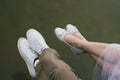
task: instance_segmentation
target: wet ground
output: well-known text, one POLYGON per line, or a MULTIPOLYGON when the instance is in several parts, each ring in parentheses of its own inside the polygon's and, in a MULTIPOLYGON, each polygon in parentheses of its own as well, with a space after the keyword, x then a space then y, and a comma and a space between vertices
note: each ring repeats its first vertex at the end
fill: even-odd
POLYGON ((119 36, 120 30, 120 1, 118 0, 51 0, 53 1, 47 0, 0 0, 0 52, 0 76, 1 80, 35 80, 30 77, 30 76, 27 70, 26 66, 24 62, 20 56, 17 49, 17 41, 19 37, 25 36, 25 32, 30 28, 34 28, 41 32, 44 36, 46 40, 50 47, 54 48, 59 52, 63 59, 65 61, 77 71, 80 77, 84 80, 91 80, 92 76, 92 72, 94 68, 94 61, 86 54, 81 55, 77 56, 73 55, 71 51, 68 46, 65 45, 58 40, 54 34, 54 28, 59 26, 65 28, 66 24, 70 23, 77 26, 83 35, 90 41, 95 41, 113 43, 111 42, 118 43, 119 43, 120 39, 120 34, 119 36))

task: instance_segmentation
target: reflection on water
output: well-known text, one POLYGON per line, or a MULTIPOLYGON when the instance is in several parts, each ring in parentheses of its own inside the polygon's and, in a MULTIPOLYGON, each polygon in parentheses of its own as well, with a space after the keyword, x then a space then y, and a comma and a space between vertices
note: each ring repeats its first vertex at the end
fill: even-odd
MULTIPOLYGON (((79 29, 88 40, 96 41, 113 42, 119 42, 120 36, 119 38, 120 20, 120 1, 116 0, 51 0, 53 1, 47 0, 0 0, 0 36, 1 36, 0 40, 1 44, 0 43, 1 51, 0 62, 2 66, 0 66, 0 68, 1 80, 13 80, 12 75, 19 76, 15 73, 22 71, 23 73, 28 71, 25 64, 18 53, 18 51, 16 45, 17 39, 22 36, 25 36, 25 31, 30 28, 34 28, 41 32, 44 36, 48 44, 52 47, 56 49, 67 63, 71 65, 74 69, 76 69, 80 76, 85 80, 90 80, 92 77, 92 72, 94 67, 94 63, 92 59, 87 55, 75 56, 72 53, 69 48, 62 43, 58 41, 54 34, 54 28, 58 26, 62 26, 63 28, 66 24, 70 23, 74 25, 78 26, 79 29)), ((21 77, 23 76, 22 80, 26 75, 23 74, 21 77)), ((20 80, 18 79, 16 78, 16 80, 20 80)))

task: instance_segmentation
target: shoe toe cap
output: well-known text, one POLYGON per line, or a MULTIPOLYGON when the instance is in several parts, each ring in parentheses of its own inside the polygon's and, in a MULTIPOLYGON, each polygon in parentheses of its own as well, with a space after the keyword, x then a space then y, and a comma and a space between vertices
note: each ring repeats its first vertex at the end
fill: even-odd
POLYGON ((64 29, 57 27, 55 30, 56 35, 60 35, 64 33, 66 31, 64 29))
POLYGON ((57 37, 61 40, 63 40, 63 37, 66 32, 65 29, 63 29, 58 27, 55 29, 55 33, 57 37))
POLYGON ((66 30, 71 33, 73 33, 79 30, 74 26, 70 24, 69 23, 66 27, 66 30))

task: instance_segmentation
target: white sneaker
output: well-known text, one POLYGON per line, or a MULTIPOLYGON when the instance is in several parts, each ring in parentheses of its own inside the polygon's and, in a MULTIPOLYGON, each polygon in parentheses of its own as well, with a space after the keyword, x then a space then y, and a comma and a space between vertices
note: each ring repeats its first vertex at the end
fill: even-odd
MULTIPOLYGON (((74 32, 79 32, 80 33, 76 26, 74 26, 70 24, 69 23, 66 27, 66 30, 72 34, 76 33, 74 32)), ((70 49, 75 53, 80 54, 78 53, 83 53, 84 51, 84 50, 73 47, 73 48, 70 49)))
POLYGON ((21 56, 24 60, 28 68, 29 72, 32 77, 36 77, 36 72, 34 66, 35 68, 34 63, 34 62, 38 63, 39 62, 38 57, 38 55, 31 49, 29 44, 27 40, 24 38, 19 38, 18 41, 17 45, 18 47, 19 52, 21 56))
POLYGON ((56 33, 57 38, 66 44, 72 48, 70 49, 74 52, 73 53, 77 55, 78 54, 83 52, 83 50, 77 48, 68 43, 64 40, 64 35, 67 34, 72 34, 64 29, 60 28, 56 28, 55 31, 55 35, 56 33))
POLYGON ((29 29, 26 34, 28 40, 33 50, 34 50, 40 55, 46 48, 50 48, 49 47, 46 43, 44 38, 43 37, 37 30, 33 29, 29 29))
POLYGON ((70 25, 72 24, 67 24, 66 29, 66 30, 72 34, 76 33, 74 32, 79 32, 80 33, 76 26, 70 25))

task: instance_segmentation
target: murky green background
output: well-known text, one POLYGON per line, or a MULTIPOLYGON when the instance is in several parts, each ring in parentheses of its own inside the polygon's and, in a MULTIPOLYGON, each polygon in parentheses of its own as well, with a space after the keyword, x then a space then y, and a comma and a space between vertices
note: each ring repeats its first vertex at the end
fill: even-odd
POLYGON ((19 37, 25 36, 25 32, 30 28, 34 28, 41 32, 44 36, 46 40, 50 47, 54 48, 59 52, 63 59, 77 71, 80 77, 84 80, 91 80, 92 76, 92 72, 94 68, 94 62, 87 54, 78 56, 73 55, 69 47, 59 41, 54 34, 54 31, 55 27, 59 26, 65 28, 66 24, 70 23, 77 26, 81 32, 88 40, 93 41, 107 42, 110 43, 115 42, 119 43, 120 39, 120 1, 118 0, 0 0, 0 80, 33 80, 29 74, 27 70, 27 68, 24 62, 20 56, 17 49, 17 41, 19 37))

